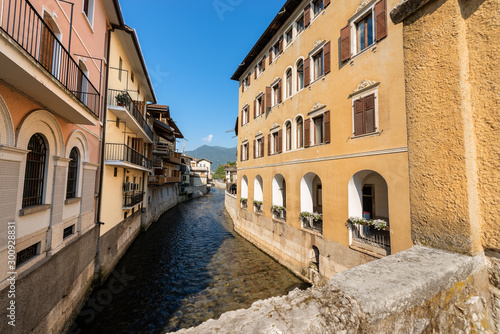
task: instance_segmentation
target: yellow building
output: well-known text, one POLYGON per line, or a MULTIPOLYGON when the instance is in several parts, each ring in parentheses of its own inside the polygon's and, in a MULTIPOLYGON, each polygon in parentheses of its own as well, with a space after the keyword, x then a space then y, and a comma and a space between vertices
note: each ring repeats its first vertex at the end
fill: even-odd
POLYGON ((318 276, 329 277, 341 271, 386 255, 405 250, 412 246, 410 221, 407 141, 402 38, 402 27, 393 24, 388 18, 387 8, 394 8, 396 0, 350 2, 310 1, 296 1, 288 0, 235 72, 232 79, 240 82, 238 134, 239 138, 238 187, 239 211, 234 225, 240 233, 296 272, 315 280, 318 276), (358 224, 345 224, 350 216, 382 223, 381 229, 358 224), (388 224, 385 229, 381 220, 388 224))
POLYGON ((147 190, 149 173, 153 171, 152 159, 153 130, 147 115, 147 101, 156 103, 156 99, 135 31, 126 26, 122 28, 115 28, 110 35, 109 44, 109 60, 108 81, 105 140, 101 212, 100 217, 100 260, 102 275, 107 276, 124 252, 140 231, 141 223, 141 210, 147 208, 148 203, 144 200, 147 190))

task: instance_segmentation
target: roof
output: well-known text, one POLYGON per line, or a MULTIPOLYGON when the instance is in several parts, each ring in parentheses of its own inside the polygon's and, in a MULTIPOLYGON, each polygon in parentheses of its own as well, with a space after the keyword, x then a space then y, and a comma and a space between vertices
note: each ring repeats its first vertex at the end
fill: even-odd
MULTIPOLYGON (((147 109, 151 116, 158 118, 159 114, 165 113, 167 114, 166 119, 170 128, 170 129, 175 136, 175 138, 180 138, 180 139, 184 138, 184 137, 180 130, 173 119, 170 116, 170 112, 169 107, 168 105, 148 104, 147 109)), ((159 118, 165 118, 163 117, 165 116, 161 117, 159 118)))
POLYGON ((213 163, 213 162, 207 159, 203 158, 199 159, 197 159, 198 162, 202 161, 206 161, 211 163, 212 165, 213 163))
POLYGON ((239 81, 241 77, 254 61, 266 47, 276 34, 282 26, 292 15, 302 2, 302 0, 287 0, 284 5, 262 35, 235 72, 231 78, 232 80, 239 81))

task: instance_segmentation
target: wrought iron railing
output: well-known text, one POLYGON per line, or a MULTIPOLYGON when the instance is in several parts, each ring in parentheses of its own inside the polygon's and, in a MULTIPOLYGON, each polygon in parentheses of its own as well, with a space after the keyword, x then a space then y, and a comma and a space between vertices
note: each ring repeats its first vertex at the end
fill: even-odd
POLYGON ((350 225, 352 233, 352 240, 355 241, 366 244, 381 248, 385 250, 390 254, 390 231, 386 230, 379 230, 375 228, 370 226, 358 225, 350 225))
POLYGON ((123 194, 123 207, 130 207, 134 206, 143 202, 144 194, 143 192, 129 192, 123 194))
POLYGON ((118 106, 122 106, 126 108, 130 115, 131 114, 152 141, 153 139, 153 131, 151 127, 148 123, 146 119, 128 93, 129 92, 119 90, 109 89, 108 92, 108 105, 118 106))
POLYGON ((323 231, 323 220, 316 220, 310 217, 306 217, 308 218, 302 218, 302 224, 303 228, 309 229, 317 232, 322 233, 323 231))
POLYGON ((6 0, 2 2, 0 10, 0 28, 7 34, 38 63, 54 78, 57 80, 86 106, 91 113, 98 117, 101 103, 101 96, 99 91, 91 82, 85 73, 78 65, 50 28, 29 1, 25 0, 6 0))
POLYGON ((122 144, 118 144, 108 143, 106 146, 106 152, 105 159, 108 160, 122 161, 131 163, 148 169, 152 169, 152 161, 147 158, 143 155, 126 145, 122 144))

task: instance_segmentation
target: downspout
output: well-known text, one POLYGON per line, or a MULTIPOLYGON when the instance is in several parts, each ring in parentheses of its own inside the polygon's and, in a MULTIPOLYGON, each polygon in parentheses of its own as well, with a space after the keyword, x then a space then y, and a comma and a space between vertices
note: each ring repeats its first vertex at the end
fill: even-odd
MULTIPOLYGON (((102 202, 103 198, 102 193, 103 183, 104 169, 106 137, 107 119, 107 104, 108 92, 109 70, 109 63, 108 63, 106 67, 105 90, 104 94, 103 123, 101 134, 101 151, 100 162, 101 160, 100 168, 99 189, 98 191, 99 197, 97 205, 97 214, 96 212, 97 220, 96 224, 98 231, 97 245, 95 263, 94 281, 98 280, 100 276, 100 233, 101 227, 104 223, 101 221, 102 207, 102 202)), ((106 54, 106 61, 109 62, 110 55, 111 37, 111 33, 115 30, 111 28, 112 29, 108 29, 108 42, 106 54)))

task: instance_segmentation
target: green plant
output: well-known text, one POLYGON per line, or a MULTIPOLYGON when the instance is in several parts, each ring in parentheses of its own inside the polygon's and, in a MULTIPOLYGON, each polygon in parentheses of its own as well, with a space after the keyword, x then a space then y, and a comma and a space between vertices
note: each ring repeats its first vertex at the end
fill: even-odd
POLYGON ((259 206, 263 204, 263 202, 262 201, 254 200, 253 203, 254 205, 259 206))
POLYGON ((388 223, 384 220, 380 219, 370 220, 360 217, 351 217, 346 221, 346 226, 349 227, 349 225, 359 225, 370 226, 376 229, 381 230, 386 230, 388 227, 388 223))
POLYGON ((240 202, 243 203, 247 203, 247 198, 240 198, 240 202))
POLYGON ((125 92, 121 92, 117 94, 115 98, 118 105, 125 105, 129 104, 130 100, 129 95, 125 92))
POLYGON ((300 217, 306 219, 312 218, 311 219, 316 221, 321 220, 323 219, 322 214, 314 212, 313 213, 305 211, 303 212, 301 212, 300 217))
POLYGON ((284 211, 286 209, 282 206, 274 205, 271 206, 271 211, 278 212, 284 211))

